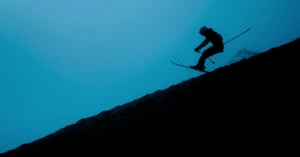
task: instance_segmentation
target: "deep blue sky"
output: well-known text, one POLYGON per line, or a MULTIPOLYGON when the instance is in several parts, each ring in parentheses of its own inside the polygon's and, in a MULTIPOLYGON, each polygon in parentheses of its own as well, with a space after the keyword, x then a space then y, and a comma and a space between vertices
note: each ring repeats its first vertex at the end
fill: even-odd
POLYGON ((197 72, 174 66, 168 61, 171 59, 178 60, 188 65, 195 65, 200 55, 192 50, 204 39, 198 33, 200 27, 204 25, 211 27, 223 35, 225 41, 244 30, 251 27, 250 32, 226 45, 224 53, 220 54, 211 58, 216 64, 206 61, 207 70, 213 70, 221 66, 229 64, 236 52, 244 48, 260 52, 279 45, 284 44, 300 36, 300 0, 229 0, 223 1, 215 0, 85 0, 0 0, 0 112, 0 152, 15 148, 20 145, 35 140, 51 133, 82 118, 92 116, 100 112, 128 102, 160 89, 164 89, 170 86, 202 74, 197 72))

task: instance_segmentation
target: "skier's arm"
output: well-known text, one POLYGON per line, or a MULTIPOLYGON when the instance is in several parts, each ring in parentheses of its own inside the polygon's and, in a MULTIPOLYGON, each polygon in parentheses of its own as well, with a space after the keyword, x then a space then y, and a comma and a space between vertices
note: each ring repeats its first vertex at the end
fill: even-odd
POLYGON ((209 43, 209 40, 207 39, 205 39, 199 46, 195 48, 195 51, 198 52, 198 51, 209 43))

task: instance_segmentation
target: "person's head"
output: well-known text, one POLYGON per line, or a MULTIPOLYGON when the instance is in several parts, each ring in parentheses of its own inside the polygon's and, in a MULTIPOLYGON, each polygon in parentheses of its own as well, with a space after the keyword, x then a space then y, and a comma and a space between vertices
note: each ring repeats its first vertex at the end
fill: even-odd
POLYGON ((209 29, 205 26, 203 26, 202 28, 201 26, 199 33, 203 35, 204 33, 205 35, 205 32, 209 29))

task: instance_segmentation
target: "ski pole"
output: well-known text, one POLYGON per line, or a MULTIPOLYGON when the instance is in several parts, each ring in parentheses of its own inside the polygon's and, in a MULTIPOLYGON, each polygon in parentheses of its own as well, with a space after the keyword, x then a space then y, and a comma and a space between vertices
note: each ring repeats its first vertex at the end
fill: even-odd
MULTIPOLYGON (((251 30, 249 29, 251 28, 247 28, 247 29, 235 36, 225 42, 224 41, 224 45, 225 45, 230 42, 241 36, 251 30)), ((214 65, 215 63, 215 62, 209 58, 208 58, 214 65)))
POLYGON ((224 41, 224 45, 234 40, 247 32, 250 31, 250 28, 247 28, 247 29, 235 36, 225 42, 224 41))
POLYGON ((215 63, 212 59, 208 58, 214 65, 215 63))

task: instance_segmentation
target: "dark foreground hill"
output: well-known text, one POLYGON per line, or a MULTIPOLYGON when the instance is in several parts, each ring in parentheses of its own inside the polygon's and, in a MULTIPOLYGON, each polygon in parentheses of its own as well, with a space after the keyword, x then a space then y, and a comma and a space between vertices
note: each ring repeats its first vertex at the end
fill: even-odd
MULTIPOLYGON (((252 112, 252 119, 257 112, 264 111, 262 113, 284 111, 294 111, 299 103, 298 94, 298 58, 296 57, 300 51, 300 38, 289 43, 276 47, 252 57, 241 61, 218 69, 210 73, 191 79, 170 87, 164 90, 160 90, 118 107, 102 112, 97 115, 80 120, 76 123, 65 127, 52 134, 31 143, 24 144, 13 150, 8 151, 0 156, 10 156, 29 157, 38 156, 42 157, 47 156, 92 156, 99 156, 106 152, 152 152, 167 151, 172 153, 181 151, 192 152, 203 152, 212 149, 211 153, 216 152, 222 152, 224 148, 233 142, 233 134, 243 131, 241 128, 231 130, 229 123, 225 117, 234 113, 242 114, 252 112)), ((252 134, 262 130, 254 130, 252 133, 239 137, 245 140, 255 136, 252 134)), ((230 149, 237 149, 237 144, 236 146, 230 149)), ((256 140, 256 146, 260 144, 256 140)), ((242 117, 235 117, 236 120, 242 117)), ((244 120, 240 123, 246 123, 244 120)))

